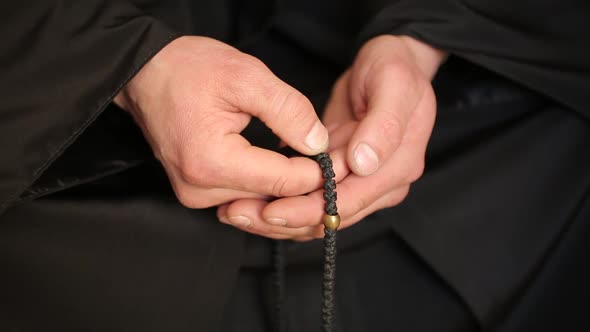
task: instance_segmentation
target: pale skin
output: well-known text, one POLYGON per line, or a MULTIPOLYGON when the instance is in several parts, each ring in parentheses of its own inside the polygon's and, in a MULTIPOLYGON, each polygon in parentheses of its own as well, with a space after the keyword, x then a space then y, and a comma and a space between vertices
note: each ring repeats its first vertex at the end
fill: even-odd
POLYGON ((425 150, 434 124, 436 104, 430 81, 445 58, 445 53, 409 37, 386 36, 374 37, 362 47, 353 64, 336 82, 321 123, 308 99, 272 74, 262 62, 218 41, 201 37, 183 37, 174 41, 157 54, 123 90, 114 101, 131 113, 143 131, 156 156, 162 163, 180 202, 191 209, 218 206, 217 214, 220 221, 251 233, 275 239, 309 240, 323 236, 321 222, 323 211, 322 180, 319 168, 313 160, 303 157, 287 158, 277 153, 251 146, 240 134, 253 116, 258 117, 287 144, 306 156, 328 151, 333 159, 337 182, 338 206, 342 221, 341 228, 349 227, 375 211, 397 205, 407 196, 411 184, 423 174, 425 150))

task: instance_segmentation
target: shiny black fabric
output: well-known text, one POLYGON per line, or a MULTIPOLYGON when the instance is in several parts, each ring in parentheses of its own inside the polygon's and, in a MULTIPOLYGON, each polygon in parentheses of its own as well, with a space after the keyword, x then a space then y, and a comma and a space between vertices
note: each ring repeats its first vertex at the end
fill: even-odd
MULTIPOLYGON (((1 330, 36 331, 43 329, 115 331, 215 330, 242 264, 265 254, 264 245, 250 257, 243 256, 245 234, 216 223, 213 210, 191 211, 182 207, 174 198, 164 174, 131 119, 110 103, 117 91, 160 49, 179 34, 200 34, 222 39, 262 59, 275 73, 307 95, 320 111, 337 76, 345 69, 361 42, 378 33, 408 34, 449 51, 452 55, 433 82, 439 103, 436 127, 427 153, 427 171, 401 206, 378 212, 340 235, 342 248, 353 248, 392 228, 468 306, 484 329, 518 330, 528 326, 538 331, 574 320, 583 331, 582 311, 574 309, 581 294, 590 293, 581 276, 587 275, 584 257, 571 248, 580 247, 576 233, 590 217, 587 200, 590 184, 589 65, 590 45, 587 41, 589 6, 586 1, 520 3, 485 1, 239 1, 90 1, 82 3, 66 1, 7 1, 0 4, 1 19, 0 90, 0 256, 1 330), (527 316, 548 311, 547 294, 563 294, 563 306, 533 322, 527 316), (563 281, 576 285, 576 291, 563 290, 563 281), (564 268, 560 260, 574 262, 564 268)), ((321 251, 318 242, 290 245, 288 259, 294 264, 318 261, 321 251)), ((277 141, 257 122, 245 132, 258 145, 272 147, 277 141)))

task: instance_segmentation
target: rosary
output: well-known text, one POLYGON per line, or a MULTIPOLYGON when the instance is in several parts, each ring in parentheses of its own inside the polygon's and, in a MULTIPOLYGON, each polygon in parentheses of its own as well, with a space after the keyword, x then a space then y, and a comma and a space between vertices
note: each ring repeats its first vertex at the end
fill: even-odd
MULTIPOLYGON (((323 244, 324 250, 324 262, 322 287, 321 326, 323 332, 331 332, 333 328, 334 306, 334 293, 336 270, 336 236, 340 221, 340 217, 337 211, 336 200, 337 198, 335 177, 332 161, 328 153, 321 153, 313 157, 320 166, 324 180, 323 190, 324 189, 323 197, 325 201, 323 221, 325 235, 323 244)), ((274 283, 276 295, 275 322, 277 332, 285 332, 286 327, 283 309, 284 298, 285 294, 285 270, 284 247, 282 241, 277 241, 275 247, 273 258, 274 266, 274 283)))

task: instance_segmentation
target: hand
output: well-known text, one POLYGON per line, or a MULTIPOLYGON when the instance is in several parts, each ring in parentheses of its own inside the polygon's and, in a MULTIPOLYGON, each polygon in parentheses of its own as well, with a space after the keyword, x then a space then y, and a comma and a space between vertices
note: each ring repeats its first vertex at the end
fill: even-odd
MULTIPOLYGON (((341 228, 348 227, 375 211, 399 204, 407 195, 411 184, 419 178, 423 171, 426 146, 433 127, 435 115, 435 98, 430 82, 444 58, 444 53, 409 37, 379 36, 366 43, 359 52, 353 65, 336 83, 324 116, 324 123, 330 130, 330 151, 337 164, 343 163, 353 171, 339 182, 337 187, 339 212, 342 219, 341 228)), ((218 215, 229 216, 238 214, 251 216, 253 220, 250 229, 252 233, 278 238, 288 238, 302 241, 324 236, 321 224, 324 203, 321 189, 307 195, 279 199, 269 203, 254 199, 240 200, 219 208, 218 215), (273 223, 282 225, 281 229, 273 227, 273 234, 267 233, 273 223)))
MULTIPOLYGON (((250 198, 265 199, 269 196, 280 197, 302 194, 320 188, 321 175, 313 161, 306 158, 287 158, 277 153, 252 146, 240 133, 248 124, 252 116, 258 117, 283 140, 303 154, 317 154, 328 147, 328 132, 319 120, 310 102, 300 93, 280 80, 259 60, 223 43, 205 37, 182 37, 169 44, 151 60, 146 65, 116 98, 115 102, 132 114, 151 146, 155 155, 163 164, 180 203, 192 208, 206 208, 239 199, 250 198)), ((245 220, 235 219, 236 223, 246 224, 245 220)))

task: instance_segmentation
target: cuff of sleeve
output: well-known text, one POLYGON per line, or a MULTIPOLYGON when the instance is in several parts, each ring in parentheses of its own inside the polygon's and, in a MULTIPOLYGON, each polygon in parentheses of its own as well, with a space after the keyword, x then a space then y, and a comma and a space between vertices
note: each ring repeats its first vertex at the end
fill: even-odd
MULTIPOLYGON (((82 154, 67 155, 67 167, 61 162, 56 162, 70 148, 109 105, 122 87, 160 50, 179 35, 159 21, 122 4, 104 9, 99 18, 91 13, 87 16, 58 11, 51 19, 57 21, 47 23, 47 29, 38 29, 7 40, 7 44, 15 60, 7 67, 0 63, 0 71, 6 73, 0 80, 0 85, 9 94, 0 113, 6 120, 0 123, 0 141, 9 142, 0 158, 0 214, 14 203, 39 196, 76 182, 84 182, 80 175, 91 178, 125 169, 137 161, 137 153, 128 156, 135 161, 120 162, 121 142, 135 141, 127 131, 118 131, 112 126, 113 120, 107 120, 111 125, 101 129, 93 129, 93 133, 102 132, 104 140, 99 143, 100 137, 92 134, 94 142, 88 139, 79 141, 88 143, 87 148, 80 145, 74 150, 101 158, 87 158, 82 154), (26 48, 22 46, 21 38, 29 40, 34 45, 26 48), (50 28, 55 24, 64 24, 68 22, 66 27, 50 28), (119 156, 109 155, 108 151, 115 151, 119 156), (80 20, 86 19, 80 27, 80 20)), ((27 14, 32 17, 35 13, 33 9, 27 14)))

